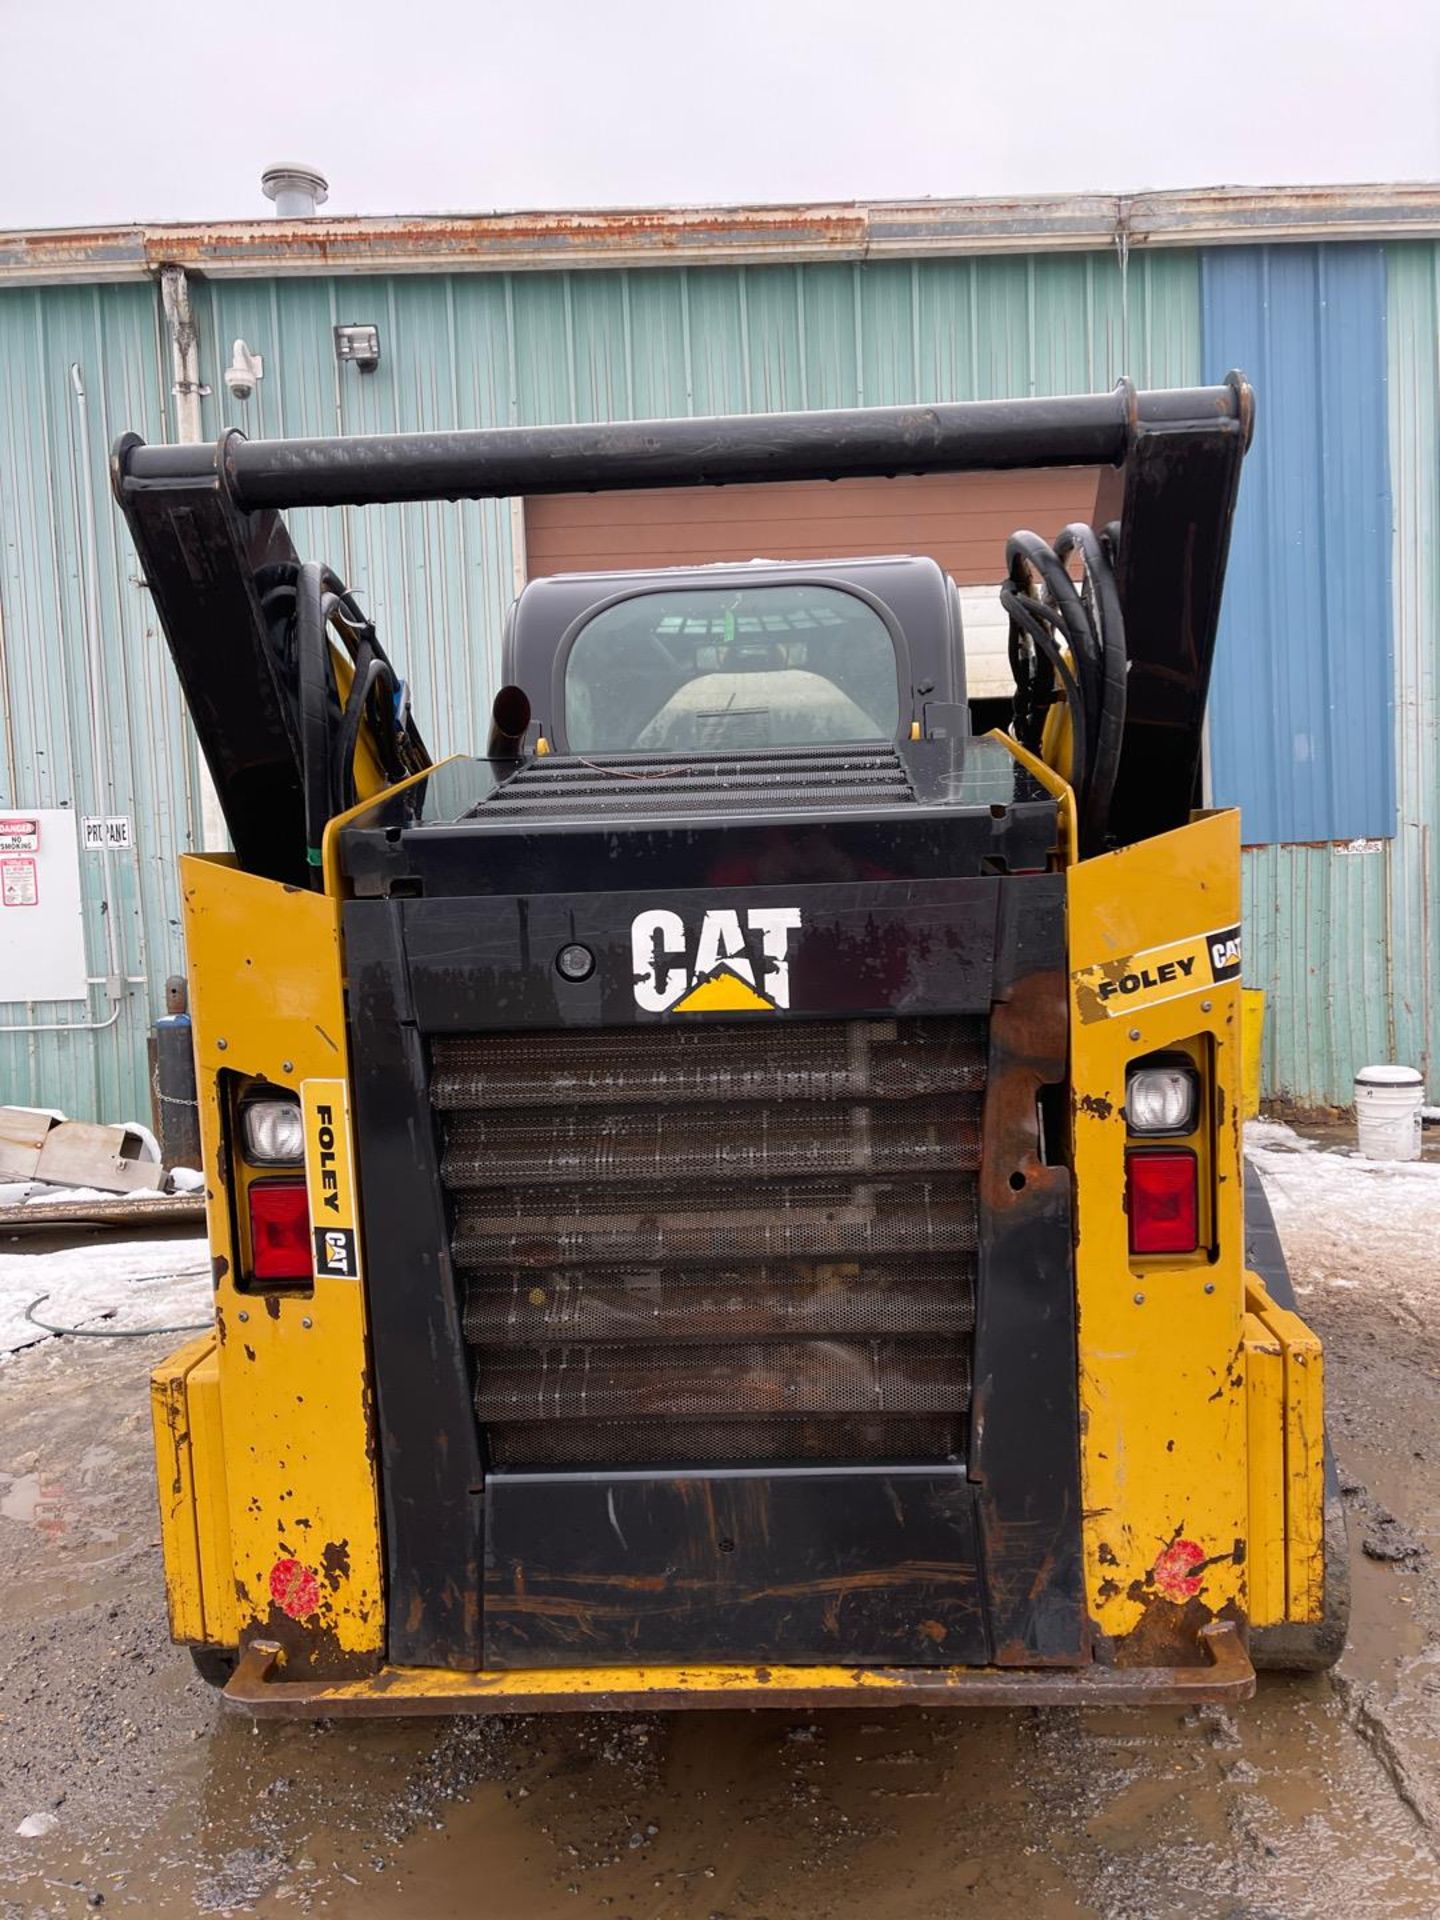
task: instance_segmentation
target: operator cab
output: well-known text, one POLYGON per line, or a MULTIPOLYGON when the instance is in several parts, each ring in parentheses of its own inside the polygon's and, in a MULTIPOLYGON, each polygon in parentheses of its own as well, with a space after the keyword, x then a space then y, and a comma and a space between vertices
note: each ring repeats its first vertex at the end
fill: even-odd
POLYGON ((340 834, 340 863, 356 897, 441 897, 472 893, 605 891, 623 873, 633 889, 702 884, 712 888, 1044 871, 1057 855, 1056 801, 997 739, 974 738, 965 692, 960 597, 953 581, 931 558, 903 556, 553 575, 528 584, 511 608, 504 640, 501 690, 486 757, 452 762, 358 814, 340 834))
POLYGON ((504 679, 525 689, 534 718, 533 738, 544 737, 555 752, 572 754, 715 755, 908 739, 927 702, 964 703, 961 603, 953 581, 928 557, 890 557, 555 575, 529 583, 511 609, 504 642, 504 679))

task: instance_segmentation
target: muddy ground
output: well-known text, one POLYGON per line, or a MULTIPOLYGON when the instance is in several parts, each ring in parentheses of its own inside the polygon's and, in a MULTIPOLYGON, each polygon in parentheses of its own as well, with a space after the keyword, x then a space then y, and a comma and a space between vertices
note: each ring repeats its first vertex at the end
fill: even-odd
POLYGON ((1440 1586, 1433 1550, 1440 1513, 1440 1181, 1422 1193, 1346 1168, 1342 1177, 1272 1152, 1266 1163, 1303 1310, 1326 1339, 1333 1437, 1348 1492, 1356 1596, 1351 1646, 1334 1677, 1263 1680, 1257 1700, 1236 1710, 734 1713, 361 1725, 261 1725, 225 1714, 166 1637, 145 1396, 145 1371, 166 1343, 51 1340, 0 1364, 0 1916, 12 1920, 108 1911, 158 1920, 197 1913, 428 1920, 576 1915, 576 1920, 785 1920, 786 1916, 1100 1915, 1112 1920, 1440 1915, 1440 1586))

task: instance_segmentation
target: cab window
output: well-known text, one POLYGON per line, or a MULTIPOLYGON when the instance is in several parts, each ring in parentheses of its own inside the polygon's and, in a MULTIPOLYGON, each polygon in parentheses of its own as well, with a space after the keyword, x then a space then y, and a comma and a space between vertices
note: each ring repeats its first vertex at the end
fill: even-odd
POLYGON ((571 752, 718 752, 894 738, 900 720, 896 648, 885 620, 865 600, 833 586, 798 584, 689 588, 637 595, 596 613, 573 638, 565 667, 564 698, 567 742, 571 752))

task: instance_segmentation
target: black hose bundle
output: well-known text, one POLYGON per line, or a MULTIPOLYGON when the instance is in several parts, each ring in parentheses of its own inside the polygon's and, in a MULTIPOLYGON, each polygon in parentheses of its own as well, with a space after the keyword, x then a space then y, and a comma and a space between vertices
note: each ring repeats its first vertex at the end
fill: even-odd
POLYGON ((1009 619, 1009 659, 1016 685, 1012 736, 1032 753, 1042 753, 1046 722, 1057 699, 1065 701, 1070 725, 1069 781, 1076 795, 1082 854, 1098 852, 1105 847, 1125 722, 1127 661, 1123 619, 1115 577, 1116 526, 1098 535, 1090 526, 1077 522, 1065 528, 1052 546, 1031 531, 1016 532, 1006 544, 1008 580, 999 597, 1009 619), (1070 573, 1072 558, 1081 566, 1079 582, 1070 573))
POLYGON ((256 582, 284 683, 293 699, 301 751, 307 860, 317 887, 324 827, 330 818, 356 804, 355 754, 364 728, 387 784, 429 767, 429 756, 410 715, 404 689, 375 632, 344 583, 324 564, 290 562, 263 569, 256 582), (350 659, 351 675, 343 699, 336 669, 336 639, 350 659))

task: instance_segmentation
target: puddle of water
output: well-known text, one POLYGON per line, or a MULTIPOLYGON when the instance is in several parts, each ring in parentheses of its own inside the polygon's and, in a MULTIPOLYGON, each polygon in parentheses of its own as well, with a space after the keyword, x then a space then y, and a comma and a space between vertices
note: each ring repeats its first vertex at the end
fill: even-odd
MULTIPOLYGON (((161 1920, 228 1911, 273 1920, 314 1913, 350 1920, 552 1920, 567 1913, 581 1920, 956 1920, 962 1913, 1148 1920, 1408 1920, 1440 1916, 1440 1871, 1431 1834, 1412 1808, 1440 1791, 1440 1666, 1434 1574, 1354 1557, 1355 1617, 1340 1696, 1327 1680, 1264 1679, 1256 1700, 1231 1712, 1134 1711, 715 1713, 488 1722, 248 1726, 197 1694, 184 1656, 165 1649, 140 1358, 87 1353, 35 1360, 30 1405, 0 1396, 0 1515, 0 1671, 3 1795, 24 1795, 0 1836, 30 1908, 82 1912, 86 1889, 105 1893, 105 1912, 161 1920), (11 1839, 15 1820, 60 1800, 60 1830, 30 1843, 11 1839), (57 1484, 73 1531, 62 1541, 41 1529, 57 1484), (1372 1693, 1384 1716, 1369 1728, 1358 1708, 1372 1693)), ((1370 1319, 1334 1369, 1348 1423, 1341 1463, 1420 1534, 1440 1516, 1431 1445, 1433 1382, 1405 1372, 1406 1332, 1370 1391, 1370 1319)))
POLYGON ((502 1920, 669 1920, 812 1920, 819 1914, 881 1920, 952 1920, 961 1911, 1162 1920, 1167 1916, 1300 1920, 1362 1913, 1384 1920, 1440 1914, 1440 1869, 1424 1835, 1324 1681, 1266 1680, 1253 1704, 1207 1718, 1170 1711, 829 1714, 679 1714, 647 1721, 556 1719, 495 1723, 253 1727, 227 1716, 173 1754, 164 1779, 170 1813, 141 1846, 112 1831, 106 1844, 78 1849, 61 1833, 33 1843, 36 1876, 24 1889, 39 1903, 43 1878, 100 1888, 110 1910, 170 1920, 200 1912, 240 1911, 273 1920, 310 1911, 367 1920, 471 1920, 479 1909, 502 1920))

